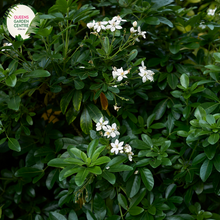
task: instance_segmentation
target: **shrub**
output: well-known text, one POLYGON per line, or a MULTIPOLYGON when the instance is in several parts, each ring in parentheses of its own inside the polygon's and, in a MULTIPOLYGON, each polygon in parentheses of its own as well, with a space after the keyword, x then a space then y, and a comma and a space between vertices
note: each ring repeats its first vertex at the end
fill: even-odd
POLYGON ((70 220, 75 219, 103 220, 131 219, 168 220, 219 219, 220 165, 219 136, 220 130, 220 104, 218 96, 219 88, 220 54, 218 50, 219 43, 218 2, 189 0, 185 1, 164 0, 134 1, 129 0, 89 1, 58 0, 46 13, 38 12, 27 32, 32 37, 25 41, 19 36, 12 40, 4 23, 0 27, 1 52, 0 79, 1 83, 0 100, 1 117, 0 128, 1 175, 0 180, 0 219, 70 220))

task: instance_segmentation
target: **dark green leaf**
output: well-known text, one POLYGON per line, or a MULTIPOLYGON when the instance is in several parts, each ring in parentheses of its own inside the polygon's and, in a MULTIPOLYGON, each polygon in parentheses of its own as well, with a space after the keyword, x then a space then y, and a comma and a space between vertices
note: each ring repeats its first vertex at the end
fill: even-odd
POLYGON ((86 107, 88 111, 90 116, 95 123, 98 123, 101 117, 102 118, 103 118, 103 114, 101 112, 98 107, 93 104, 90 104, 86 106, 86 107))
POLYGON ((81 115, 80 120, 80 126, 82 130, 85 134, 89 134, 89 131, 92 130, 92 121, 89 113, 87 109, 85 107, 81 115))
POLYGON ((18 177, 26 177, 31 178, 42 173, 43 171, 41 169, 29 167, 23 167, 16 171, 15 176, 18 177))
POLYGON ((56 181, 57 179, 58 181, 59 174, 59 170, 57 169, 53 169, 49 174, 46 180, 46 185, 49 190, 52 189, 56 181))
POLYGON ((49 77, 51 75, 48 71, 44 70, 36 70, 30 73, 25 74, 25 75, 23 76, 32 78, 45 77, 49 77))
POLYGON ((218 141, 220 137, 219 138, 219 134, 211 134, 208 139, 208 142, 212 145, 213 145, 218 142, 218 141))
POLYGON ((150 170, 146 168, 142 168, 140 169, 141 177, 141 178, 148 191, 151 191, 153 189, 154 185, 154 179, 152 174, 150 170))
POLYGON ((16 139, 12 138, 8 138, 8 147, 13 150, 19 152, 21 151, 21 148, 19 143, 16 139))
POLYGON ((98 219, 102 220, 104 219, 106 214, 106 210, 105 203, 101 196, 97 193, 96 193, 94 197, 94 212, 97 219, 100 220, 98 219))
POLYGON ((172 54, 174 54, 178 53, 180 49, 180 45, 178 44, 173 44, 175 45, 171 45, 170 44, 169 49, 172 54))
POLYGON ((178 83, 178 79, 176 75, 171 73, 171 74, 168 75, 167 80, 167 81, 169 85, 172 89, 176 89, 176 87, 178 83))
POLYGON ((65 113, 70 102, 72 98, 74 91, 72 90, 70 91, 63 96, 60 102, 60 108, 63 114, 65 114, 65 113))
POLYGON ((49 220, 66 220, 66 218, 62 215, 56 212, 50 212, 49 215, 49 220))
POLYGON ((163 100, 157 104, 153 112, 154 112, 155 116, 156 114, 155 120, 157 120, 161 119, 164 114, 165 113, 168 99, 164 99, 166 100, 163 100))
POLYGON ((110 171, 105 170, 103 171, 101 176, 112 184, 112 185, 115 184, 116 180, 116 178, 114 174, 109 172, 110 171))
POLYGON ((213 166, 213 162, 207 159, 203 162, 203 163, 200 169, 200 178, 201 178, 203 182, 205 182, 211 174, 213 166))
POLYGON ((77 80, 74 80, 74 83, 76 90, 80 90, 83 89, 85 84, 81 81, 77 80))
POLYGON ((156 25, 160 24, 160 20, 156 17, 148 17, 144 20, 146 24, 155 25, 156 25))
POLYGON ((91 158, 92 157, 94 152, 95 152, 95 150, 99 143, 99 140, 97 139, 92 141, 91 141, 89 145, 88 144, 87 153, 88 157, 91 158))
POLYGON ((82 97, 82 93, 81 90, 78 90, 74 92, 73 99, 73 105, 76 111, 79 111, 80 109, 82 97))
POLYGON ((141 214, 144 210, 143 208, 137 206, 133 206, 130 210, 129 208, 129 213, 132 215, 137 215, 141 214))
POLYGON ((88 170, 84 168, 85 169, 82 168, 77 174, 75 178, 75 181, 77 186, 81 186, 84 182, 86 178, 89 173, 89 171, 88 170))
POLYGON ((78 220, 78 218, 74 210, 71 210, 68 216, 68 220, 78 220))
POLYGON ((11 74, 13 75, 8 76, 6 80, 5 81, 6 85, 11 86, 9 87, 14 87, 16 85, 17 79, 16 75, 15 74, 11 74))
POLYGON ((180 82, 181 84, 184 88, 188 88, 189 86, 189 79, 188 75, 184 74, 182 74, 180 78, 180 82))
POLYGON ((21 100, 20 96, 15 96, 11 98, 8 102, 8 108, 16 111, 19 110, 19 107, 21 100))
POLYGON ((165 193, 165 197, 166 199, 170 197, 175 191, 177 187, 176 184, 172 184, 168 186, 165 193))
POLYGON ((127 210, 128 206, 126 198, 120 193, 119 193, 117 198, 120 205, 126 210, 127 210))
POLYGON ((138 175, 134 175, 130 177, 126 185, 126 192, 128 197, 131 198, 135 196, 138 192, 140 188, 141 180, 140 176, 138 175))

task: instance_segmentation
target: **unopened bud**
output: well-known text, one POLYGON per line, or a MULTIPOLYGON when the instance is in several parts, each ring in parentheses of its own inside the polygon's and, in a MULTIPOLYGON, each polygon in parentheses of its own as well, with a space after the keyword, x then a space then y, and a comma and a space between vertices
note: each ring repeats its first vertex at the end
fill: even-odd
POLYGON ((135 27, 137 26, 137 21, 135 21, 132 23, 134 28, 135 27))

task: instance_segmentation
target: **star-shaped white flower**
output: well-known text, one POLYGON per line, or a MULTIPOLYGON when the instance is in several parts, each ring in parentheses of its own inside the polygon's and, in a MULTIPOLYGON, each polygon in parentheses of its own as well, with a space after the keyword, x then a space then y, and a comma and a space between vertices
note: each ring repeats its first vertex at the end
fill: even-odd
POLYGON ((105 137, 109 138, 111 137, 111 133, 112 133, 111 129, 109 129, 109 124, 108 127, 104 126, 103 129, 105 131, 104 136, 107 136, 105 137))
POLYGON ((113 123, 112 126, 107 125, 107 127, 111 132, 110 136, 113 138, 117 136, 117 135, 121 135, 120 134, 117 130, 117 126, 116 123, 113 123))
POLYGON ((87 23, 87 27, 90 29, 94 28, 94 27, 96 23, 93 19, 93 22, 87 23))
POLYGON ((213 16, 214 16, 215 12, 217 9, 217 8, 213 9, 208 9, 208 13, 206 14, 213 16))
POLYGON ((123 19, 118 15, 119 16, 115 16, 111 19, 117 21, 120 23, 121 22, 126 22, 128 20, 123 19))
POLYGON ((97 22, 96 22, 94 26, 94 30, 96 30, 98 32, 102 31, 101 30, 101 29, 104 30, 107 28, 103 25, 105 25, 109 23, 106 21, 99 21, 97 22))
POLYGON ((117 74, 118 76, 117 81, 121 81, 123 78, 127 78, 127 76, 126 75, 130 72, 128 71, 124 71, 122 67, 119 69, 117 69, 117 74))
POLYGON ((112 67, 113 71, 112 70, 112 75, 114 79, 117 78, 118 74, 117 68, 116 67, 112 67))
POLYGON ((106 29, 110 29, 113 33, 116 29, 121 29, 123 28, 119 25, 120 23, 120 21, 116 20, 111 19, 113 20, 109 21, 109 25, 106 26, 106 29))
POLYGON ((111 148, 111 153, 115 153, 117 156, 118 152, 119 152, 124 149, 123 148, 124 141, 123 141, 119 143, 119 140, 117 139, 116 138, 115 143, 111 143, 112 149, 111 148))
POLYGON ((142 67, 141 65, 139 68, 139 70, 143 69, 141 70, 146 70, 147 69, 145 65, 144 66, 144 61, 141 62, 142 67))
POLYGON ((145 31, 141 31, 140 25, 138 28, 138 35, 144 37, 142 38, 146 38, 145 33, 147 32, 145 31))
POLYGON ((131 27, 130 29, 130 33, 132 34, 136 32, 138 31, 133 28, 135 27, 131 27))
POLYGON ((153 81, 153 76, 155 73, 153 71, 149 70, 140 69, 140 73, 138 74, 142 77, 142 81, 144 84, 147 80, 152 81, 153 81))
POLYGON ((99 131, 105 127, 106 124, 107 126, 108 122, 109 121, 104 121, 103 116, 102 119, 101 117, 99 121, 96 125, 96 131, 99 131))

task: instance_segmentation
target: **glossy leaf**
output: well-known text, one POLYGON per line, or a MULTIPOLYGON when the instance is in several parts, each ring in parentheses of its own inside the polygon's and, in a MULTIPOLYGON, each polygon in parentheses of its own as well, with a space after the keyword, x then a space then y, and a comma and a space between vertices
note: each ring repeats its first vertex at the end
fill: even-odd
POLYGON ((205 182, 211 174, 212 173, 213 163, 213 162, 207 159, 203 162, 203 163, 200 169, 200 178, 201 178, 203 182, 205 182))
POLYGON ((141 175, 141 179, 148 190, 149 191, 151 191, 153 189, 154 185, 154 179, 152 174, 150 170, 146 168, 141 168, 140 171, 141 175))

